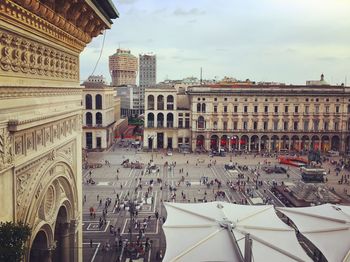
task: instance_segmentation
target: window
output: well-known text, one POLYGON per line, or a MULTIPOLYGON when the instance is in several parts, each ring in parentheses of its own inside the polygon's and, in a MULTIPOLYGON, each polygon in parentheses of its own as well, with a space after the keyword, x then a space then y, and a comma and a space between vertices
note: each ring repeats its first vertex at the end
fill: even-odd
POLYGON ((205 113, 206 111, 206 104, 204 103, 202 103, 202 112, 205 113))
POLYGON ((189 138, 187 137, 185 137, 185 144, 189 144, 189 138))
POLYGON ((198 121, 198 128, 202 128, 201 129, 205 128, 205 121, 203 116, 199 116, 198 121))
POLYGON ((197 98, 198 101, 200 101, 200 98, 197 98))
POLYGON ((217 106, 215 104, 214 109, 214 113, 217 113, 217 106))
POLYGON ((298 113, 298 106, 295 106, 294 111, 296 113, 298 113))
POLYGON ((227 113, 227 106, 224 106, 224 113, 227 113))
POLYGON ((183 115, 183 113, 179 113, 179 117, 182 117, 183 115))
POLYGON ((276 120, 272 123, 274 123, 274 130, 278 130, 278 121, 276 120))
POLYGON ((257 113, 258 111, 258 106, 254 106, 254 113, 257 113))
POLYGON ((304 122, 304 131, 308 131, 309 127, 309 122, 310 121, 306 120, 304 122))
POLYGON ((340 107, 337 105, 335 109, 337 110, 335 110, 337 114, 338 113, 340 112, 340 107))
POLYGON ((248 125, 247 121, 244 121, 243 124, 243 129, 246 130, 248 129, 248 125))
POLYGON ((268 106, 264 106, 264 112, 267 113, 268 113, 268 106))
POLYGON ((257 130, 258 126, 258 122, 253 122, 253 129, 256 130, 257 130))
POLYGON ((244 113, 247 113, 248 111, 248 106, 244 106, 244 113))
POLYGON ((288 129, 288 121, 284 121, 283 126, 283 128, 286 132, 288 129))
POLYGON ((92 114, 89 112, 87 112, 86 115, 86 125, 92 125, 92 114))
POLYGON ((201 104, 199 103, 197 103, 197 112, 200 112, 201 110, 201 104))
POLYGON ((92 109, 92 96, 89 94, 88 93, 85 97, 85 105, 86 109, 92 109))
POLYGON ((328 131, 329 127, 329 126, 328 122, 324 122, 324 131, 328 131))
POLYGON ((308 114, 309 112, 309 106, 305 106, 305 113, 308 114))
POLYGON ((314 131, 318 131, 319 129, 319 120, 315 120, 313 121, 314 123, 314 131))
POLYGON ((185 128, 190 128, 190 122, 189 118, 185 118, 185 128))
POLYGON ((238 106, 234 106, 234 113, 237 113, 238 111, 238 106))
POLYGON ((348 105, 347 108, 347 112, 350 113, 350 105, 348 105))
POLYGON ((298 121, 294 121, 293 126, 293 130, 296 131, 298 130, 298 121))
POLYGON ((179 128, 183 128, 183 118, 179 118, 178 121, 178 126, 179 128))
POLYGON ((269 122, 265 121, 263 123, 263 129, 266 130, 268 129, 268 123, 269 122))
POLYGON ((318 114, 319 114, 319 105, 316 105, 315 108, 315 113, 318 114))
POLYGON ((277 113, 278 113, 278 106, 275 106, 274 108, 274 112, 277 113))
POLYGON ((227 98, 225 96, 224 101, 227 101, 227 98))
POLYGON ((217 101, 217 98, 214 98, 214 101, 217 101))
POLYGON ((334 129, 335 131, 339 131, 339 122, 335 122, 334 125, 334 129))
POLYGON ((190 113, 185 113, 185 116, 188 117, 190 116, 190 113))
POLYGON ((227 130, 227 122, 225 120, 223 123, 223 129, 226 130, 227 130))
MULTIPOLYGON (((233 124, 233 129, 236 130, 237 130, 238 126, 238 122, 236 121, 234 121, 233 124)), ((350 123, 350 122, 349 121, 349 123, 350 123)))
POLYGON ((180 137, 178 139, 178 144, 182 144, 183 143, 183 139, 184 138, 180 137))
POLYGON ((102 114, 99 112, 97 112, 96 115, 96 124, 98 125, 102 125, 102 114))
POLYGON ((288 106, 285 106, 285 113, 288 113, 288 106))

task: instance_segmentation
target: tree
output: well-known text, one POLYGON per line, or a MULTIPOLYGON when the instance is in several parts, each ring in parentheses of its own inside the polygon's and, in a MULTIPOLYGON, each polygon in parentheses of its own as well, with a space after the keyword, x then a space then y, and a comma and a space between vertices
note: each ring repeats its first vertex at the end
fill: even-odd
POLYGON ((25 243, 31 234, 31 230, 29 226, 21 222, 17 223, 11 222, 0 222, 0 261, 15 261, 13 262, 21 261, 25 252, 25 243))

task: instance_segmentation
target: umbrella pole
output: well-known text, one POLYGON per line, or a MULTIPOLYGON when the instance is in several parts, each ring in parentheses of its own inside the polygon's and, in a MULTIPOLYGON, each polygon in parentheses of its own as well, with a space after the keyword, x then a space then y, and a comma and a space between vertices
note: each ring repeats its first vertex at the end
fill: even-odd
POLYGON ((251 240, 250 235, 249 233, 245 235, 245 247, 244 258, 244 262, 251 262, 252 260, 252 238, 251 240))

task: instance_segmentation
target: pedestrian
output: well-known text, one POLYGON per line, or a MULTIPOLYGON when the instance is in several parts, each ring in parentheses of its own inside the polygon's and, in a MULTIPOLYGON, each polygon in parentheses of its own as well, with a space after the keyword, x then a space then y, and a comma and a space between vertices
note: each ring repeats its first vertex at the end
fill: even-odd
POLYGON ((93 242, 91 238, 90 240, 90 248, 94 247, 93 246, 93 242))

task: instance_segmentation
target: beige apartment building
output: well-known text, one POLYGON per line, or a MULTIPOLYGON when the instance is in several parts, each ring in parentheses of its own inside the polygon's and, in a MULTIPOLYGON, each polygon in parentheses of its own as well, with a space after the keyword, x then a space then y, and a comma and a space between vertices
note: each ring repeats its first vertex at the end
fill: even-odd
POLYGON ((153 148, 170 148, 178 149, 186 141, 190 143, 192 151, 199 150, 224 149, 228 151, 250 151, 259 152, 264 151, 273 152, 287 149, 296 151, 317 150, 324 152, 330 150, 345 152, 350 152, 350 115, 350 88, 343 86, 332 86, 323 84, 321 85, 288 85, 278 84, 220 85, 196 86, 188 87, 187 92, 176 92, 175 88, 170 91, 160 88, 146 89, 144 147, 150 147, 149 141, 153 140, 153 148), (179 97, 187 102, 185 106, 178 104, 179 97), (190 119, 190 124, 184 125, 186 117, 190 119))
POLYGON ((130 50, 118 49, 117 48, 117 52, 109 57, 109 70, 111 75, 112 81, 112 86, 129 85, 136 85, 136 79, 137 75, 138 65, 137 57, 131 54, 130 50))
POLYGON ((26 254, 22 261, 66 261, 82 261, 82 149, 82 104, 82 88, 79 83, 79 55, 92 39, 111 27, 112 19, 118 17, 118 12, 110 1, 72 1, 68 0, 56 1, 31 1, 7 0, 0 3, 0 48, 1 52, 0 67, 0 215, 0 221, 24 222, 30 226, 32 234, 26 244, 26 254))

